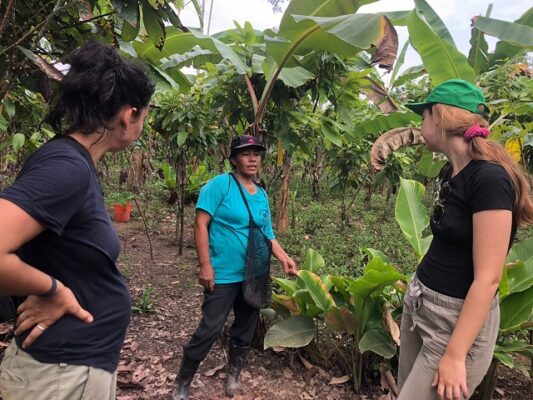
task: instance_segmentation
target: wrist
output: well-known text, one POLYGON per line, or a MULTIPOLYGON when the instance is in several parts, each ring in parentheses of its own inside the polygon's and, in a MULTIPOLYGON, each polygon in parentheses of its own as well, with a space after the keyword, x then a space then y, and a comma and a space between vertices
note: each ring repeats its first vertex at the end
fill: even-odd
POLYGON ((207 269, 212 268, 212 266, 210 262, 209 261, 207 262, 203 262, 199 263, 200 269, 207 269))
POLYGON ((58 282, 54 277, 50 276, 49 276, 51 280, 51 285, 48 291, 44 293, 37 295, 40 297, 45 297, 45 298, 54 296, 57 293, 58 289, 58 282))
POLYGON ((462 352, 456 349, 451 348, 447 348, 444 355, 454 361, 460 362, 464 362, 466 359, 466 352, 462 352))

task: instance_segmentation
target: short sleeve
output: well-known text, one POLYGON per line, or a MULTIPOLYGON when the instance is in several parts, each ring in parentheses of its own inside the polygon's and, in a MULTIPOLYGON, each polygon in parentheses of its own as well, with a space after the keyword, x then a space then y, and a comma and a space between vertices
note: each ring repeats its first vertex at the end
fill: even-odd
POLYGON ((513 210, 515 198, 515 192, 514 187, 510 178, 506 171, 501 166, 494 164, 486 164, 475 173, 472 178, 470 191, 472 208, 473 213, 494 209, 498 209, 513 210))
POLYGON ((201 188, 196 206, 196 210, 202 210, 208 213, 212 217, 213 217, 218 207, 222 201, 230 183, 229 180, 230 179, 229 175, 223 174, 225 175, 220 175, 212 179, 201 188))
POLYGON ((27 164, 12 186, 0 193, 0 197, 13 203, 21 208, 37 221, 56 234, 61 235, 66 225, 83 203, 90 183, 90 167, 84 160, 68 155, 41 159, 37 162, 27 164))
POLYGON ((275 239, 275 235, 273 229, 272 223, 272 219, 269 204, 268 197, 266 193, 262 188, 263 193, 264 193, 267 205, 267 210, 268 212, 267 219, 264 231, 264 235, 270 240, 274 240, 275 239))

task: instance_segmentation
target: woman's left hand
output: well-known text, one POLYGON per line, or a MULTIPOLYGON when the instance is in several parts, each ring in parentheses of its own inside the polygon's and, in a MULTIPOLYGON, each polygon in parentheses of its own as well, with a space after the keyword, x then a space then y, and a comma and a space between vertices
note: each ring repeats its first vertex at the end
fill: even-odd
POLYGON ((294 261, 291 257, 287 256, 284 260, 280 260, 286 273, 291 276, 295 276, 297 274, 298 270, 298 269, 295 262, 294 261))
POLYGON ((455 359, 447 354, 444 355, 441 359, 433 380, 432 387, 436 387, 439 400, 460 400, 468 397, 468 390, 466 380, 466 368, 465 361, 455 359))

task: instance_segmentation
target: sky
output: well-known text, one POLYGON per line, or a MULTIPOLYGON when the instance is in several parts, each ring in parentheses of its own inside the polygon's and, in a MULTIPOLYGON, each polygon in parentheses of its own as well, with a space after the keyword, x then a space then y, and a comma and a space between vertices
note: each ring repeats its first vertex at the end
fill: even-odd
MULTIPOLYGON (((460 51, 468 55, 470 34, 470 19, 477 15, 485 15, 489 3, 492 2, 493 6, 491 18, 513 21, 520 17, 531 5, 530 0, 426 0, 443 20, 460 51)), ((242 25, 248 20, 255 29, 262 30, 279 26, 282 14, 273 12, 270 3, 266 0, 205 0, 208 11, 212 1, 214 1, 213 6, 210 34, 234 28, 233 20, 242 25)), ((361 7, 358 11, 371 13, 388 11, 409 10, 414 8, 414 0, 383 0, 361 7)), ((185 26, 194 27, 199 27, 198 18, 191 4, 181 11, 180 17, 185 26)), ((403 69, 421 64, 420 58, 414 50, 410 49, 407 54, 403 69)), ((408 38, 407 29, 402 27, 396 27, 399 35, 400 48, 408 38)), ((486 37, 489 44, 489 50, 493 49, 497 39, 486 37)))

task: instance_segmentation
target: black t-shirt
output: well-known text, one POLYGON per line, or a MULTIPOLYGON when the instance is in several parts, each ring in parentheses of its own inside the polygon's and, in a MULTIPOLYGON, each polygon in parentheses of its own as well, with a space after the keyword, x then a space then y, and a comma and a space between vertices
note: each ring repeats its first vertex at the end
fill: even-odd
MULTIPOLYGON (((35 343, 25 350, 38 361, 46 363, 63 363, 96 367, 112 372, 116 370, 131 311, 131 297, 121 274, 114 265, 120 251, 120 241, 105 207, 102 192, 91 157, 87 150, 75 140, 67 136, 59 136, 41 147, 29 157, 13 185, 1 193, 1 197, 17 205, 46 227, 45 231, 21 247, 17 253, 23 261, 58 279, 71 289, 82 307, 92 313, 94 320, 90 325, 70 315, 65 316, 49 327, 35 343)), ((19 347, 28 333, 16 338, 19 347)))
MULTIPOLYGON (((513 210, 515 198, 515 190, 510 178, 502 166, 486 161, 471 160, 455 177, 451 177, 452 169, 450 165, 446 166, 441 173, 442 178, 441 185, 447 182, 451 185, 451 192, 445 201, 444 210, 439 219, 440 223, 435 223, 436 213, 431 220, 431 229, 434 236, 428 251, 417 269, 417 276, 423 284, 440 293, 457 298, 464 299, 474 279, 473 260, 473 214, 480 211, 498 209, 513 210)), ((513 220, 512 232, 509 243, 510 248, 516 232, 516 225, 513 220)))

